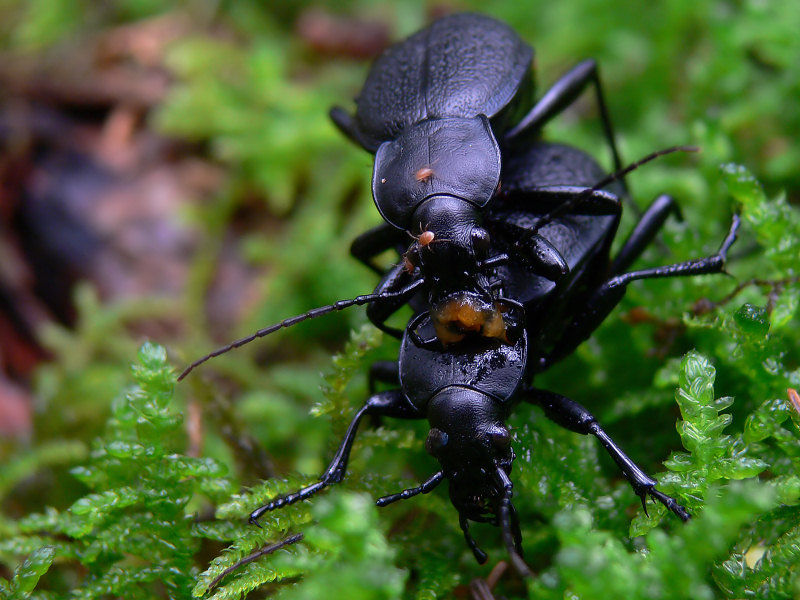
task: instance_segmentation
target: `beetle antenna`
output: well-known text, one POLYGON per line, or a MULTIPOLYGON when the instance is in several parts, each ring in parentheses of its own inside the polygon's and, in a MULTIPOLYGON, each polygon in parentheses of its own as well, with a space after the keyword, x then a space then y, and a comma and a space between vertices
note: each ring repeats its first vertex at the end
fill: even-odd
POLYGON ((700 148, 696 146, 674 146, 654 152, 633 163, 632 163, 618 171, 610 174, 592 187, 590 191, 596 191, 623 177, 647 163, 655 159, 668 154, 679 152, 700 152, 700 148))
POLYGON ((286 319, 226 345, 196 360, 182 371, 177 380, 181 381, 193 370, 198 366, 213 358, 245 345, 259 338, 264 337, 280 329, 291 327, 303 321, 316 318, 327 314, 354 306, 406 297, 414 292, 424 283, 424 279, 418 279, 396 292, 385 292, 377 294, 371 294, 361 295, 351 299, 340 300, 332 304, 312 309, 304 313, 286 319))
POLYGON ((593 194, 617 180, 621 179, 631 172, 648 163, 662 156, 678 152, 699 152, 700 148, 696 146, 675 146, 653 152, 619 170, 608 175, 596 183, 592 187, 587 188, 552 211, 541 218, 533 230, 534 233, 550 222, 593 194))

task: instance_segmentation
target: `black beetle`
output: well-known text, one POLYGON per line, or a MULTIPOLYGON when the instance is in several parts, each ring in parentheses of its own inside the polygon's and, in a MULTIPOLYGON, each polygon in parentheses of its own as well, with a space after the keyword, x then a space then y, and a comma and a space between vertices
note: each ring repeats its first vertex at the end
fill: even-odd
MULTIPOLYGON (((489 254, 491 249, 509 246, 489 239, 499 228, 514 229, 512 222, 498 225, 494 209, 500 178, 509 183, 500 158, 500 147, 528 146, 543 124, 570 105, 590 83, 594 85, 604 128, 618 174, 620 163, 595 61, 586 59, 560 78, 520 120, 516 116, 532 104, 533 86, 531 67, 533 52, 507 25, 486 16, 467 13, 441 18, 427 28, 389 48, 373 65, 358 101, 354 118, 338 107, 330 112, 335 123, 350 137, 376 154, 373 188, 376 205, 389 222, 358 237, 350 247, 354 256, 384 276, 374 293, 339 302, 290 319, 226 346, 193 363, 181 376, 206 360, 296 322, 355 305, 367 304, 367 315, 376 326, 399 338, 403 332, 384 323, 391 314, 418 294, 415 310, 430 309, 437 336, 444 343, 453 343, 473 334, 509 341, 509 330, 519 325, 508 320, 508 302, 498 298, 494 267, 508 257, 489 254), (374 256, 392 248, 408 248, 403 261, 385 274, 374 263, 374 256)), ((530 272, 556 282, 568 274, 569 263, 545 237, 531 230, 514 241, 512 251, 530 272)), ((618 197, 627 191, 621 174, 616 195, 596 187, 582 197, 575 208, 589 214, 619 214, 618 197)), ((543 176, 536 187, 542 205, 556 206, 576 194, 583 181, 551 186, 548 173, 535 172, 543 176)))
MULTIPOLYGON (((735 215, 729 234, 717 256, 673 265, 623 273, 650 243, 671 213, 681 214, 672 196, 660 195, 649 206, 612 263, 608 255, 621 218, 621 195, 626 188, 618 181, 624 174, 665 153, 695 148, 671 148, 654 153, 608 176, 588 154, 566 145, 536 142, 510 156, 503 169, 507 186, 483 217, 491 234, 469 256, 491 304, 502 316, 501 333, 485 336, 485 326, 493 320, 476 311, 474 298, 450 304, 456 325, 441 322, 439 310, 427 310, 424 303, 416 306, 416 312, 430 314, 437 338, 416 342, 428 345, 458 343, 472 333, 513 343, 517 330, 524 325, 530 329, 537 349, 558 348, 549 355, 538 358, 539 372, 568 354, 593 332, 623 296, 629 282, 638 279, 684 276, 722 272, 726 250, 733 243, 740 219, 735 215), (535 261, 526 250, 529 239, 536 239, 541 252, 535 261), (562 276, 555 278, 547 270, 558 268, 562 276), (524 305, 525 311, 510 310, 524 305), (541 331, 533 326, 542 322, 541 331)), ((378 306, 385 316, 420 292, 437 284, 444 269, 467 268, 468 264, 438 262, 442 254, 431 249, 435 242, 417 238, 403 255, 403 260, 387 272, 374 293, 335 302, 286 319, 222 347, 194 361, 178 376, 179 381, 204 362, 283 328, 357 305, 378 306)))
MULTIPOLYGON (((502 526, 504 542, 519 571, 524 572, 519 529, 511 499, 510 469, 514 457, 505 423, 514 402, 522 400, 540 404, 550 418, 574 432, 596 435, 643 501, 648 494, 685 520, 689 514, 673 499, 656 489, 656 482, 635 465, 605 433, 586 409, 568 398, 532 387, 533 377, 573 351, 604 320, 633 280, 721 272, 739 222, 735 216, 729 233, 716 255, 667 266, 626 272, 677 206, 672 198, 662 194, 648 208, 615 258, 610 259, 610 247, 619 225, 625 172, 662 153, 657 153, 608 177, 590 156, 571 147, 528 139, 506 144, 502 164, 497 153, 471 155, 472 147, 497 150, 494 121, 521 98, 526 76, 512 69, 513 93, 492 115, 423 113, 408 122, 398 120, 393 135, 377 147, 376 174, 398 170, 400 186, 388 205, 376 193, 376 202, 390 224, 367 233, 354 243, 354 253, 370 265, 373 252, 397 245, 404 234, 384 235, 400 214, 413 240, 401 263, 387 273, 375 293, 321 307, 256 332, 193 363, 180 377, 207 359, 300 321, 364 303, 377 308, 370 318, 385 329, 385 317, 422 290, 428 297, 405 330, 399 362, 399 389, 372 395, 356 414, 330 466, 318 482, 253 511, 252 521, 267 511, 307 498, 326 486, 342 480, 359 423, 365 415, 430 419, 431 429, 426 446, 443 468, 419 486, 378 500, 381 505, 430 491, 445 478, 469 546, 480 561, 485 557, 468 532, 468 521, 488 521, 502 526), (464 159, 435 183, 440 163, 417 166, 405 158, 423 153, 429 138, 436 156, 450 154, 464 159), (484 173, 487 164, 496 174, 473 189, 491 191, 483 200, 470 199, 455 188, 458 173, 484 173)), ((389 65, 407 65, 409 72, 441 73, 432 67, 432 57, 446 61, 432 50, 444 39, 461 40, 455 22, 516 42, 510 46, 525 55, 525 47, 507 27, 478 15, 460 15, 439 21, 387 53, 389 65), (413 49, 424 58, 416 61, 396 58, 413 49)), ((582 74, 565 76, 506 136, 508 140, 526 131, 535 134, 540 126, 572 101, 588 82, 594 82, 601 98, 594 62, 582 74)), ((352 137, 371 149, 385 133, 369 133, 369 128, 335 110, 334 119, 352 137)), ((380 60, 376 65, 378 81, 387 74, 380 60)), ((445 106, 457 96, 436 97, 445 106)), ((613 146, 608 119, 604 117, 609 140, 613 146)))
MULTIPOLYGON (((372 257, 402 240, 404 230, 430 247, 428 262, 437 273, 426 291, 440 340, 451 341, 477 329, 483 336, 504 338, 506 334, 502 311, 488 288, 480 263, 490 239, 481 222, 501 184, 502 156, 515 140, 536 136, 545 123, 573 103, 589 84, 594 84, 600 115, 617 171, 621 165, 594 60, 580 62, 534 102, 533 49, 503 23, 483 15, 466 13, 441 18, 425 29, 390 47, 376 60, 356 101, 357 108, 353 117, 339 107, 331 110, 332 121, 350 138, 375 155, 372 189, 376 206, 388 225, 366 233, 352 244, 353 255, 380 272, 372 257)), ((539 266, 539 272, 554 279, 563 275, 564 262, 540 236, 530 236, 516 248, 539 266)), ((391 311, 403 301, 369 305, 368 316, 380 328, 399 338, 402 332, 383 324, 391 311)), ((402 274, 391 274, 393 288, 402 274)))
POLYGON ((546 237, 567 263, 566 275, 557 281, 533 273, 517 254, 509 254, 495 265, 498 276, 495 295, 506 303, 508 321, 524 325, 513 339, 503 341, 487 336, 473 336, 445 346, 434 333, 436 326, 429 311, 421 312, 407 325, 396 366, 376 365, 377 378, 399 382, 400 388, 372 395, 354 417, 332 462, 319 481, 294 493, 276 499, 250 514, 253 523, 265 513, 303 499, 343 479, 358 426, 365 415, 412 419, 428 418, 431 426, 425 448, 439 461, 442 468, 418 486, 377 500, 379 506, 430 491, 445 479, 467 543, 480 563, 486 558, 469 533, 469 521, 488 522, 501 526, 504 543, 518 571, 529 573, 522 559, 520 528, 512 499, 511 465, 514 459, 510 435, 505 423, 514 404, 522 400, 540 405, 548 417, 573 432, 594 435, 612 457, 644 505, 648 495, 686 521, 690 515, 676 500, 656 489, 657 482, 636 465, 606 433, 587 409, 567 397, 533 387, 533 377, 573 351, 604 319, 621 298, 629 282, 637 279, 682 276, 722 272, 727 251, 735 240, 739 221, 736 215, 717 255, 639 271, 625 272, 658 231, 675 205, 670 196, 659 196, 648 209, 612 262, 608 253, 619 223, 619 203, 611 192, 599 203, 601 214, 581 214, 592 205, 592 183, 604 180, 601 168, 585 152, 563 145, 538 142, 506 161, 505 172, 509 185, 495 201, 493 212, 497 217, 492 239, 513 249, 514 240, 532 232, 546 237))
POLYGON ((403 339, 398 364, 377 364, 378 379, 399 382, 400 388, 372 394, 354 416, 334 458, 318 482, 289 495, 280 497, 252 512, 249 520, 254 523, 265 513, 308 498, 324 488, 343 480, 359 423, 367 415, 405 419, 428 419, 431 428, 425 443, 426 451, 439 461, 441 468, 420 485, 377 499, 377 505, 381 506, 429 492, 446 479, 449 484, 449 496, 459 515, 459 522, 467 544, 480 564, 487 558, 469 532, 469 521, 490 523, 501 527, 504 543, 515 567, 523 576, 530 573, 522 558, 522 540, 517 513, 512 503, 513 485, 510 475, 515 455, 506 422, 515 403, 521 400, 540 404, 548 417, 572 431, 596 436, 620 468, 644 504, 647 494, 661 502, 685 521, 689 518, 687 511, 671 497, 655 489, 657 482, 638 467, 605 432, 590 413, 579 404, 563 396, 524 385, 524 380, 530 379, 527 336, 523 333, 514 344, 505 344, 496 339, 477 337, 449 349, 431 349, 415 344, 412 333, 419 327, 432 329, 428 315, 419 315, 409 325, 403 339))

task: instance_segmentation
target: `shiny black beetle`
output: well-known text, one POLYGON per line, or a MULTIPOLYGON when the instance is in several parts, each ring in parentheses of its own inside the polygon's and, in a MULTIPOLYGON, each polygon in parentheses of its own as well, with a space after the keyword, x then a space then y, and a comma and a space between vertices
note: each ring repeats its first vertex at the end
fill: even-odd
MULTIPOLYGON (((498 182, 514 186, 501 159, 501 149, 509 157, 530 146, 543 124, 570 105, 588 85, 593 83, 607 140, 611 149, 617 174, 622 171, 594 60, 584 60, 557 81, 521 119, 516 117, 532 104, 533 86, 531 67, 533 52, 507 25, 486 16, 468 13, 444 17, 407 39, 389 48, 374 64, 357 102, 357 112, 352 118, 341 108, 331 110, 332 119, 348 136, 376 154, 373 188, 375 203, 388 222, 359 236, 350 247, 354 256, 384 276, 374 292, 293 317, 214 352, 190 365, 181 377, 206 360, 283 327, 336 310, 366 303, 368 317, 377 327, 399 338, 403 332, 384 323, 399 307, 415 299, 414 310, 429 310, 438 340, 448 345, 475 334, 507 341, 519 324, 508 320, 509 302, 499 298, 495 267, 508 260, 506 249, 514 254, 510 264, 524 264, 528 272, 555 282, 568 279, 569 263, 553 244, 533 228, 514 238, 520 224, 497 222, 496 198, 505 195, 498 182), (405 249, 404 259, 385 275, 373 259, 388 248, 405 249), (498 233, 504 240, 492 240, 498 233)), ((583 193, 572 209, 591 215, 608 215, 615 224, 619 220, 619 197, 627 191, 621 174, 616 194, 604 191, 602 185, 580 192, 581 182, 569 179, 569 165, 558 165, 554 176, 570 183, 553 184, 553 175, 538 167, 523 181, 535 191, 541 206, 562 206, 564 201, 583 193), (532 174, 542 179, 532 183, 532 174)), ((590 230, 610 239, 614 235, 598 223, 590 230)))
POLYGON ((613 261, 608 254, 620 220, 619 203, 612 190, 600 201, 590 193, 604 179, 602 170, 589 155, 568 146, 538 142, 507 160, 503 171, 509 184, 494 202, 493 246, 486 251, 496 257, 513 248, 515 240, 532 232, 546 237, 566 262, 565 276, 556 281, 533 272, 528 264, 512 252, 493 262, 497 271, 493 294, 506 306, 508 322, 520 324, 514 336, 505 340, 476 334, 445 346, 437 336, 431 310, 421 312, 406 326, 396 366, 376 365, 377 378, 399 383, 399 388, 371 395, 354 417, 332 462, 319 481, 294 493, 276 499, 251 513, 253 523, 265 513, 306 498, 343 479, 359 423, 366 415, 411 419, 428 419, 431 427, 425 446, 442 467, 419 486, 377 500, 379 506, 431 491, 445 479, 449 481, 449 493, 467 543, 480 563, 486 558, 469 533, 469 521, 492 523, 501 527, 504 543, 519 573, 529 573, 523 560, 518 519, 512 501, 511 467, 514 457, 506 422, 515 403, 524 401, 540 405, 548 417, 573 432, 594 435, 611 456, 644 504, 648 495, 685 521, 690 514, 674 499, 655 488, 658 482, 641 470, 602 429, 593 415, 578 403, 559 394, 533 387, 533 377, 570 353, 596 329, 622 297, 629 282, 639 279, 718 273, 723 270, 727 252, 735 240, 739 219, 734 217, 729 233, 715 255, 682 263, 630 272, 625 272, 659 230, 676 205, 670 196, 659 196, 646 211, 613 261))
MULTIPOLYGON (((528 73, 509 68, 518 61, 500 62, 514 84, 496 112, 453 115, 423 112, 396 122, 396 129, 372 131, 358 112, 354 121, 334 110, 334 118, 349 135, 370 149, 377 149, 376 174, 414 173, 409 189, 396 195, 397 203, 384 206, 382 192, 375 195, 379 208, 401 212, 413 241, 400 263, 385 275, 376 292, 316 309, 261 330, 192 363, 180 378, 209 358, 296 323, 355 305, 373 306, 371 317, 381 327, 387 315, 422 291, 428 296, 404 332, 398 366, 391 371, 400 388, 372 395, 354 417, 333 461, 317 483, 275 500, 251 513, 254 522, 264 513, 308 497, 343 478, 358 426, 365 415, 429 420, 431 429, 425 446, 442 467, 420 486, 378 500, 380 505, 428 492, 446 478, 468 544, 480 562, 485 558, 468 532, 468 521, 487 521, 501 526, 504 542, 520 573, 528 572, 521 558, 520 531, 513 505, 510 473, 514 456, 505 422, 515 402, 528 401, 541 405, 549 418, 575 432, 597 436, 643 501, 649 495, 685 520, 689 515, 676 501, 655 488, 657 482, 642 472, 608 436, 586 409, 568 398, 532 387, 534 376, 569 354, 598 327, 634 280, 721 272, 738 226, 738 216, 716 255, 692 261, 636 271, 627 271, 676 207, 672 197, 660 195, 645 212, 613 261, 609 252, 619 224, 625 187, 619 178, 644 160, 608 177, 590 156, 571 147, 522 138, 505 146, 503 160, 488 158, 495 182, 474 188, 492 192, 478 201, 455 189, 457 172, 469 177, 472 169, 448 171, 443 181, 435 181, 438 169, 451 154, 472 164, 471 147, 499 149, 493 132, 505 130, 494 123, 520 95, 528 73), (442 160, 419 167, 402 162, 427 148, 442 160)), ((505 25, 478 15, 458 15, 441 21, 393 48, 375 66, 364 90, 380 83, 386 65, 408 64, 409 82, 421 66, 434 74, 433 59, 447 63, 448 54, 433 50, 446 38, 470 47, 458 34, 462 29, 480 35, 517 42, 508 46, 530 63, 530 52, 505 25)), ((503 139, 510 139, 525 131, 533 132, 575 98, 588 82, 594 82, 601 97, 594 64, 587 60, 552 88, 503 139)), ((354 243, 354 253, 370 265, 372 253, 395 246, 406 235, 389 215, 389 224, 366 234, 354 243), (397 235, 385 235, 389 226, 397 235)), ((432 98, 447 107, 455 95, 442 93, 448 98, 432 98)), ((604 118, 612 149, 609 121, 604 118)))
MULTIPOLYGON (((506 336, 503 309, 493 298, 479 261, 490 241, 481 223, 500 187, 502 166, 507 149, 514 143, 537 135, 544 124, 573 103, 589 83, 594 85, 602 122, 617 171, 621 166, 603 96, 596 63, 589 59, 578 64, 534 102, 533 49, 505 24, 483 15, 466 13, 441 18, 419 32, 387 49, 375 62, 356 101, 357 108, 353 117, 339 107, 331 110, 332 119, 347 136, 375 155, 372 188, 375 204, 387 224, 360 236, 352 245, 353 255, 377 270, 372 257, 404 240, 406 230, 415 238, 412 249, 424 243, 430 249, 428 263, 436 272, 436 282, 429 281, 426 292, 438 337, 446 344, 477 330, 484 336, 502 338, 506 336)), ((539 267, 539 272, 555 280, 563 274, 564 262, 542 236, 530 235, 516 249, 539 267)), ((402 332, 383 324, 393 309, 404 301, 376 303, 367 308, 369 317, 378 327, 400 338, 402 332)), ((391 273, 389 287, 395 287, 403 273, 391 273)))

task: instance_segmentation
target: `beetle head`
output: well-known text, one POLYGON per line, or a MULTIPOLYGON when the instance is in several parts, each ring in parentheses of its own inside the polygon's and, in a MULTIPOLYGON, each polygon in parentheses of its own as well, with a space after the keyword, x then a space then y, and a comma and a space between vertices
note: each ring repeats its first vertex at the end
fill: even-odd
POLYGON ((495 399, 474 389, 457 386, 449 386, 436 394, 429 404, 428 415, 431 427, 426 443, 426 450, 442 464, 443 473, 450 483, 450 498, 455 508, 466 517, 473 519, 496 513, 497 505, 503 494, 503 488, 497 477, 498 468, 509 474, 515 456, 511 447, 511 436, 504 423, 506 415, 504 405, 495 399))

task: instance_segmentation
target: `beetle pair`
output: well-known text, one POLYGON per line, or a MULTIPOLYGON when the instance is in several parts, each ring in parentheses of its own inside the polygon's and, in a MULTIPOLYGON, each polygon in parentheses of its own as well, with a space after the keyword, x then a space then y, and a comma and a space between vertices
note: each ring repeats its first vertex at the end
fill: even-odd
POLYGON ((469 533, 469 520, 500 525, 504 542, 518 571, 526 573, 510 475, 514 455, 506 422, 513 405, 520 400, 539 404, 550 418, 572 431, 597 436, 644 503, 648 494, 685 520, 689 514, 626 456, 586 409, 568 398, 532 387, 533 377, 573 351, 608 316, 632 280, 721 272, 739 222, 736 218, 717 255, 659 268, 626 272, 675 209, 673 198, 661 195, 650 205, 613 261, 609 251, 620 221, 625 171, 621 169, 594 62, 586 60, 560 80, 520 119, 532 86, 529 64, 533 53, 507 26, 477 14, 448 17, 386 51, 369 72, 354 118, 337 108, 331 112, 335 123, 353 140, 376 154, 372 188, 376 204, 387 223, 356 239, 352 254, 380 272, 372 260, 382 250, 411 242, 400 263, 385 274, 375 293, 321 307, 262 330, 195 362, 181 376, 208 358, 298 322, 359 304, 368 304, 368 315, 377 326, 403 339, 397 366, 377 365, 374 375, 399 384, 398 388, 372 395, 355 415, 332 462, 318 482, 255 510, 250 517, 253 522, 266 512, 309 497, 344 477, 359 423, 367 415, 429 420, 431 427, 425 446, 442 467, 419 486, 377 500, 380 506, 430 491, 446 478, 467 544, 481 563, 486 557, 469 533), (541 126, 571 103, 590 82, 595 87, 606 135, 618 171, 608 178, 591 157, 576 149, 535 139, 541 126), (410 300, 419 312, 402 333, 384 323, 398 307, 410 300))

